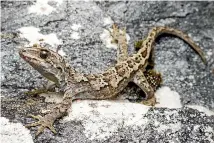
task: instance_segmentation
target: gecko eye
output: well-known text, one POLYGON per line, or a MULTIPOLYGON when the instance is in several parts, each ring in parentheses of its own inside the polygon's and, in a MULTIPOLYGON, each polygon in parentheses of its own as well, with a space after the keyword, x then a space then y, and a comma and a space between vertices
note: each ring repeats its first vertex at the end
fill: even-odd
POLYGON ((42 59, 46 59, 48 56, 48 51, 46 50, 41 50, 40 55, 40 56, 42 59))
POLYGON ((55 67, 59 70, 61 71, 59 72, 62 72, 62 68, 60 67, 55 67))

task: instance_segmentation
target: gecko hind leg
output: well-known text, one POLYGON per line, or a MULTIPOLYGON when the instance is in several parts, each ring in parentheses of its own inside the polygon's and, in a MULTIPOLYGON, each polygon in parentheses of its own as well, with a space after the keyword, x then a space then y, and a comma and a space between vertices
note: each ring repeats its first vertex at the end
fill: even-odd
POLYGON ((142 89, 141 90, 145 93, 145 100, 141 102, 142 104, 150 106, 154 106, 156 104, 156 100, 154 94, 154 90, 153 88, 149 83, 146 78, 144 74, 140 69, 139 71, 137 71, 133 78, 133 82, 138 86, 142 89))
MULTIPOLYGON (((127 41, 126 32, 125 28, 121 30, 120 30, 116 24, 113 24, 112 29, 113 29, 111 33, 112 39, 113 37, 112 43, 118 44, 116 45, 118 46, 117 53, 117 62, 120 62, 126 60, 128 57, 128 46, 127 41)), ((147 68, 151 69, 154 68, 155 63, 154 60, 154 49, 153 47, 148 60, 148 64, 147 68)), ((136 51, 141 48, 142 43, 143 45, 144 40, 140 40, 140 41, 135 42, 135 49, 136 51)))
MULTIPOLYGON (((145 79, 146 79, 147 82, 153 90, 155 92, 157 89, 162 83, 162 77, 161 73, 158 72, 153 69, 149 69, 149 70, 144 71, 142 77, 140 78, 145 79)), ((150 97, 152 98, 147 98, 146 100, 142 100, 141 103, 145 105, 152 106, 153 106, 157 103, 156 100, 155 96, 150 97)), ((143 89, 142 91, 144 92, 144 96, 146 94, 147 90, 143 89)), ((145 81, 144 85, 146 83, 145 81)), ((144 86, 143 83, 142 85, 144 86)), ((138 82, 140 82, 139 80, 138 82)), ((141 82, 143 82, 142 80, 141 82)), ((142 87, 141 88, 142 90, 142 87)))
POLYGON ((124 27, 121 31, 116 24, 113 24, 112 29, 111 35, 113 40, 112 39, 112 43, 118 44, 116 45, 118 46, 117 53, 117 62, 120 62, 126 60, 128 57, 128 47, 126 35, 126 31, 124 27))

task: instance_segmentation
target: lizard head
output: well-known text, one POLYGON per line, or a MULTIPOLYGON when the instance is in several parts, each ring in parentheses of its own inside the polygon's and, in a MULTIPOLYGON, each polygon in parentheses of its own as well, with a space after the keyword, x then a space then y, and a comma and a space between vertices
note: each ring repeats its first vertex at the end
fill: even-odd
POLYGON ((34 45, 33 47, 25 48, 21 48, 19 52, 20 57, 26 61, 28 63, 36 70, 45 77, 50 80, 58 84, 62 79, 64 76, 63 74, 66 66, 65 66, 66 64, 62 56, 55 52, 49 49, 43 48, 38 45, 34 45))

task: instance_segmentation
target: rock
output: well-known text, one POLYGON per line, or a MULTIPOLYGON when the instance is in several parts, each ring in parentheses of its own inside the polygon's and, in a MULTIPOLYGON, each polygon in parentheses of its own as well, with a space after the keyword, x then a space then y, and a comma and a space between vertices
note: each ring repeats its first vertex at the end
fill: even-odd
MULTIPOLYGON (((27 141, 33 138, 34 142, 98 142, 176 142, 214 142, 214 75, 212 71, 214 67, 213 61, 214 31, 213 22, 214 24, 214 2, 133 2, 129 1, 125 2, 101 2, 55 1, 49 2, 38 0, 34 3, 29 1, 1 1, 2 12, 1 37, 1 62, 2 66, 1 75, 1 93, 2 101, 1 107, 2 115, 1 122, 6 129, 11 128, 19 128, 19 134, 9 130, 1 130, 2 142, 9 137, 24 135, 27 141), (32 138, 20 124, 24 125, 33 121, 27 114, 40 114, 50 107, 54 106, 54 103, 48 103, 45 101, 56 101, 44 99, 44 96, 28 96, 23 93, 36 88, 42 87, 46 80, 19 57, 18 50, 21 47, 33 44, 43 38, 47 46, 56 50, 60 43, 60 52, 71 65, 77 70, 84 73, 98 73, 103 71, 116 63, 116 49, 107 42, 108 38, 105 32, 113 23, 117 23, 121 27, 126 27, 129 39, 129 52, 131 55, 134 51, 134 42, 146 36, 153 26, 170 26, 181 30, 188 34, 203 50, 208 60, 208 66, 204 65, 199 57, 188 45, 178 38, 166 35, 158 38, 155 47, 155 67, 163 76, 163 87, 158 90, 156 94, 160 99, 161 104, 154 109, 137 103, 131 103, 126 100, 104 101, 80 101, 74 102, 68 116, 55 122, 55 127, 58 133, 55 135, 47 130, 37 138, 34 137, 38 127, 30 128, 32 138), (170 106, 167 106, 167 102, 170 102, 170 106)), ((134 95, 140 95, 133 88, 129 87, 120 95, 126 98, 130 98, 134 95)), ((17 138, 16 143, 23 142, 23 138, 17 138)), ((16 142, 11 140, 6 140, 9 142, 16 142)))

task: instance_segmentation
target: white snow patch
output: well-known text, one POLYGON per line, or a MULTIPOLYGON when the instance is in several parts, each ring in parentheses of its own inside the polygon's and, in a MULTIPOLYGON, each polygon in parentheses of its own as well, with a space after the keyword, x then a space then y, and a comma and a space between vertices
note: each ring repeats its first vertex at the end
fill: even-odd
POLYGON ((54 47, 58 45, 62 44, 62 40, 59 40, 56 35, 55 33, 50 33, 52 34, 44 35, 42 36, 45 38, 43 38, 45 42, 49 44, 53 47, 54 47))
POLYGON ((61 48, 58 52, 58 54, 62 56, 62 57, 66 56, 66 54, 61 48))
POLYGON ((77 31, 83 26, 79 24, 73 24, 71 27, 72 30, 77 31))
POLYGON ((73 39, 77 39, 75 40, 80 39, 79 33, 77 32, 72 32, 71 37, 73 39))
POLYGON ((154 106, 156 107, 160 107, 175 108, 181 108, 182 106, 180 99, 180 95, 175 91, 173 91, 168 87, 164 86, 166 87, 162 87, 156 91, 155 96, 158 103, 154 106))
POLYGON ((1 72, 0 77, 1 75, 1 81, 4 81, 5 80, 5 76, 3 72, 1 71, 3 70, 0 70, 1 72))
MULTIPOLYGON (((112 43, 112 37, 109 31, 105 29, 104 30, 103 32, 100 36, 100 38, 106 46, 108 48, 110 48, 117 49, 117 45, 114 43, 112 43)), ((127 34, 126 33, 127 43, 127 45, 130 39, 130 36, 127 34)), ((112 32, 112 29, 109 30, 112 32)))
MULTIPOLYGON (((17 29, 21 32, 20 37, 25 38, 30 42, 29 44, 25 45, 27 47, 37 43, 38 44, 42 42, 40 40, 43 39, 42 43, 43 42, 48 44, 51 45, 52 48, 51 49, 55 51, 56 51, 56 47, 61 44, 62 44, 62 40, 57 38, 57 37, 55 33, 51 33, 47 35, 42 35, 44 34, 39 33, 40 29, 32 26, 28 27, 23 27, 19 29, 17 29)), ((65 56, 66 55, 64 51, 61 48, 58 52, 61 56, 65 56)))
POLYGON ((133 126, 144 125, 148 122, 146 118, 144 118, 144 113, 145 115, 150 107, 140 104, 125 102, 120 102, 108 101, 104 100, 100 101, 85 100, 83 101, 78 101, 73 103, 71 108, 72 110, 67 117, 64 118, 63 122, 73 120, 81 120, 85 129, 84 132, 87 138, 92 139, 90 140, 97 139, 103 139, 107 137, 111 136, 115 133, 117 133, 119 128, 122 126, 133 126))
POLYGON ((163 19, 159 20, 156 24, 156 26, 165 26, 175 22, 176 20, 172 18, 166 18, 168 19, 163 19))
MULTIPOLYGON (((150 122, 149 118, 144 116, 148 111, 150 107, 145 105, 136 103, 132 103, 124 101, 116 100, 118 101, 101 100, 97 101, 98 100, 80 100, 74 102, 68 112, 68 116, 64 117, 65 118, 59 122, 73 121, 74 120, 81 121, 84 128, 84 133, 88 139, 92 140, 96 139, 101 140, 108 138, 115 134, 117 134, 119 129, 122 127, 129 127, 136 128, 139 126, 142 128, 146 127, 150 122)), ((168 87, 161 87, 155 94, 158 103, 155 107, 177 108, 181 108, 182 106, 180 102, 180 97, 177 92, 173 91, 168 87)), ((179 121, 174 123, 166 124, 161 123, 155 120, 154 124, 157 128, 157 131, 160 133, 166 132, 168 130, 172 130, 173 133, 181 129, 181 124, 179 121)), ((42 96, 46 97, 45 101, 48 102, 57 102, 57 103, 61 102, 63 96, 59 95, 49 94, 51 95, 43 94, 42 96)), ((173 111, 164 111, 164 115, 166 115, 166 120, 169 121, 171 120, 171 116, 180 116, 177 110, 173 111)), ((160 112, 153 110, 154 114, 158 114, 160 112)), ((194 128, 196 131, 197 127, 194 128)))
POLYGON ((117 49, 117 45, 116 44, 112 44, 111 40, 112 42, 112 38, 108 30, 104 29, 103 33, 100 35, 100 38, 106 46, 108 48, 110 48, 117 49))
POLYGON ((126 33, 127 44, 128 44, 130 40, 130 36, 127 34, 126 33))
POLYGON ((210 116, 214 115, 214 111, 212 111, 202 106, 198 105, 187 105, 186 107, 198 110, 199 112, 203 112, 204 113, 208 116, 210 116))
POLYGON ((209 56, 213 55, 213 52, 212 51, 208 51, 207 54, 209 56))
POLYGON ((23 38, 25 38, 31 43, 27 46, 32 46, 33 44, 41 42, 38 40, 43 39, 44 41, 44 42, 52 46, 52 47, 56 47, 58 45, 62 44, 62 40, 59 40, 56 35, 55 33, 51 33, 47 35, 42 35, 44 34, 39 33, 40 29, 32 26, 28 26, 30 27, 23 27, 19 29, 17 29, 21 32, 20 36, 23 38))
POLYGON ((33 143, 33 140, 31 134, 30 136, 30 131, 26 128, 20 123, 13 123, 9 122, 9 120, 8 119, 4 117, 0 117, 0 127, 1 125, 0 133, 1 137, 0 138, 0 142, 3 143, 33 143))
POLYGON ((103 20, 104 25, 103 23, 104 26, 108 25, 112 25, 114 23, 112 19, 110 18, 112 17, 105 17, 103 20))
MULTIPOLYGON (((28 8, 28 12, 31 13, 36 13, 38 15, 48 15, 54 11, 56 11, 56 9, 48 4, 48 2, 51 0, 37 0, 35 4, 28 8)), ((53 1, 57 2, 57 6, 59 6, 62 2, 64 0, 55 0, 53 1)))
POLYGON ((38 15, 48 15, 53 11, 55 11, 55 7, 54 9, 53 7, 49 5, 47 0, 37 0, 35 4, 30 7, 29 6, 28 12, 31 13, 36 13, 38 15))

